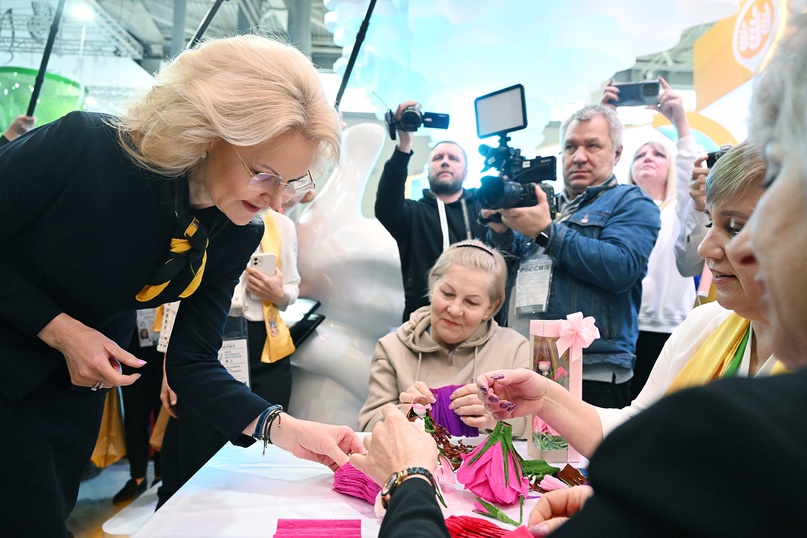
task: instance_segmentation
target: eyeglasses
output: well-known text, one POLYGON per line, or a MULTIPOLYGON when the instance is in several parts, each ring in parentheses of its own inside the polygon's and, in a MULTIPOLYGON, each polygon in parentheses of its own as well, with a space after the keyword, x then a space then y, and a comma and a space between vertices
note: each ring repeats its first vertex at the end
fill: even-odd
POLYGON ((297 179, 284 182, 282 177, 275 174, 264 172, 253 172, 236 149, 235 151, 243 165, 250 175, 249 185, 253 186, 260 185, 268 185, 273 188, 284 187, 282 202, 287 202, 298 196, 302 196, 314 189, 315 185, 311 172, 307 169, 307 175, 297 179))

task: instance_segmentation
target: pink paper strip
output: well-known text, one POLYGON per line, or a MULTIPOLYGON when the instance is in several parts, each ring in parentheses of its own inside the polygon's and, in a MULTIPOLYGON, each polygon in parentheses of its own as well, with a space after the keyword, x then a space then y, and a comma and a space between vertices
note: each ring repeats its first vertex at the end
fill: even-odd
POLYGON ((279 519, 276 532, 272 538, 319 537, 325 536, 332 537, 361 538, 361 521, 357 519, 343 520, 345 519, 279 519))

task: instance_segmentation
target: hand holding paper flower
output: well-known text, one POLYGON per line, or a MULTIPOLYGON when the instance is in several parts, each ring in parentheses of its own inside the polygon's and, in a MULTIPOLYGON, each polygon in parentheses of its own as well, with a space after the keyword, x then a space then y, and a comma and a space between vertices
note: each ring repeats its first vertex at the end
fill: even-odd
POLYGON ((479 391, 479 397, 485 405, 486 409, 498 420, 504 420, 540 412, 543 398, 547 389, 547 383, 555 383, 549 379, 543 377, 539 374, 527 369, 493 371, 481 375, 475 380, 479 391))
POLYGON ((512 426, 500 421, 488 438, 487 442, 479 447, 469 454, 462 456, 463 462, 457 473, 457 480, 473 493, 485 501, 503 504, 512 504, 518 501, 521 496, 526 495, 529 489, 529 482, 522 474, 519 457, 512 444, 512 426))

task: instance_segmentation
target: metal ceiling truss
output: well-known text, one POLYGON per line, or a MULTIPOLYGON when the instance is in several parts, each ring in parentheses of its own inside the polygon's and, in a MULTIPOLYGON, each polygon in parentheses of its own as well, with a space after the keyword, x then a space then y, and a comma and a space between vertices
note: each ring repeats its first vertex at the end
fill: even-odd
MULTIPOLYGON (((91 23, 85 23, 66 16, 62 17, 53 50, 55 54, 77 55, 84 54, 128 57, 137 60, 143 58, 143 47, 123 27, 93 0, 84 0, 94 13, 95 17, 91 23)), ((0 15, 0 51, 11 52, 32 52, 43 52, 55 11, 48 2, 31 2, 32 11, 24 12, 10 8, 0 15)))

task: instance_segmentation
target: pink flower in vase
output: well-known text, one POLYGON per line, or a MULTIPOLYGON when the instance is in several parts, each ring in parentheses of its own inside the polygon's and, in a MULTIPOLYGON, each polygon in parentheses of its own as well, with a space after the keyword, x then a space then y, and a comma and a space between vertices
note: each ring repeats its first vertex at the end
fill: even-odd
POLYGON ((471 453, 462 455, 463 462, 457 473, 457 480, 478 497, 488 502, 493 502, 503 504, 512 504, 518 501, 519 497, 525 495, 529 489, 529 481, 523 476, 518 456, 512 444, 512 427, 508 424, 499 422, 484 445, 480 445, 471 453))
POLYGON ((561 435, 558 432, 542 419, 538 416, 536 414, 533 418, 533 432, 538 432, 555 436, 561 435))
POLYGON ((555 372, 553 376, 553 380, 557 382, 558 382, 568 377, 568 372, 565 368, 561 367, 558 367, 555 372))

